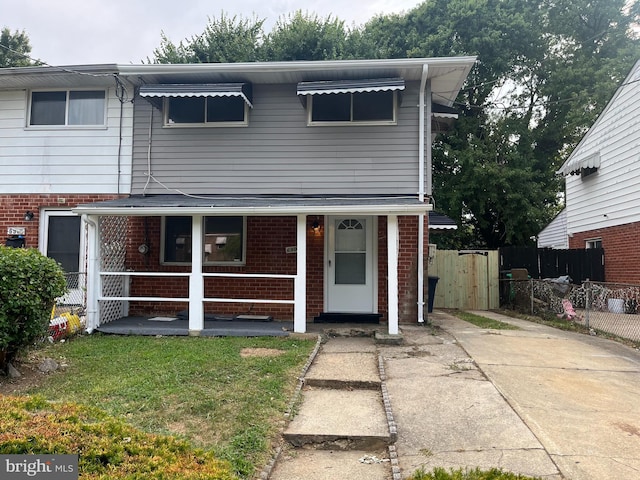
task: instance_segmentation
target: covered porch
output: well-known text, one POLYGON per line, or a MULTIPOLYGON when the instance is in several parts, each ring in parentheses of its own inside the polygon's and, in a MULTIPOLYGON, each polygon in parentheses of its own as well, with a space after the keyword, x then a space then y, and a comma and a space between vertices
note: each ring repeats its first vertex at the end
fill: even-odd
MULTIPOLYGON (((399 334, 400 286, 407 284, 406 272, 399 265, 402 223, 404 218, 414 218, 418 227, 412 232, 417 271, 411 274, 412 290, 417 295, 414 301, 415 321, 421 322, 424 305, 424 271, 425 216, 432 206, 413 197, 367 197, 357 196, 333 198, 309 196, 258 197, 156 195, 138 196, 78 206, 74 211, 82 216, 88 228, 87 330, 106 331, 116 326, 140 333, 144 331, 174 331, 190 335, 213 335, 223 330, 245 336, 266 329, 272 333, 289 332, 306 333, 314 317, 323 312, 348 313, 328 301, 328 296, 333 295, 328 277, 337 256, 327 248, 333 218, 371 219, 373 244, 366 254, 371 257, 374 281, 370 306, 359 307, 358 313, 384 314, 387 334, 399 334), (206 261, 217 240, 207 243, 207 219, 213 216, 245 218, 245 255, 238 264, 223 265, 206 261), (188 256, 182 264, 162 263, 164 223, 169 216, 187 219, 190 227, 188 256), (213 324, 207 317, 212 311, 227 315, 234 307, 250 317, 248 321, 236 315, 213 324), (188 313, 187 318, 165 320, 184 308, 188 313), (258 321, 271 316, 275 321, 258 321), (139 315, 144 309, 149 315, 139 315)), ((333 290, 349 294, 351 285, 340 285, 333 290)))

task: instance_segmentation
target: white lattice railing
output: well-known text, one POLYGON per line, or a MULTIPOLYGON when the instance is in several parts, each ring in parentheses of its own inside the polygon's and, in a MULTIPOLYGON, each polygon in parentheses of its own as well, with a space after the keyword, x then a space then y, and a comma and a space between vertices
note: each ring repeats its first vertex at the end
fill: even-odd
MULTIPOLYGON (((126 267, 126 251, 127 217, 111 216, 101 216, 99 222, 100 272, 123 272, 126 267)), ((101 292, 98 299, 100 307, 100 325, 123 317, 126 313, 126 303, 119 300, 110 300, 111 297, 125 297, 128 290, 128 283, 122 275, 106 276, 101 276, 101 292)))

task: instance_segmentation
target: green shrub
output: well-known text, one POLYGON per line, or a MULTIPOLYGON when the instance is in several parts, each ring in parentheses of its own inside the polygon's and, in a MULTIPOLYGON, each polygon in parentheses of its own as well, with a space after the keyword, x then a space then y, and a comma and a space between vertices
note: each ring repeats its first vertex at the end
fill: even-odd
POLYGON ((61 268, 54 260, 44 256, 34 249, 11 248, 0 246, 0 368, 4 368, 19 353, 39 339, 45 337, 49 325, 51 310, 56 298, 63 295, 67 290, 65 277, 61 268))

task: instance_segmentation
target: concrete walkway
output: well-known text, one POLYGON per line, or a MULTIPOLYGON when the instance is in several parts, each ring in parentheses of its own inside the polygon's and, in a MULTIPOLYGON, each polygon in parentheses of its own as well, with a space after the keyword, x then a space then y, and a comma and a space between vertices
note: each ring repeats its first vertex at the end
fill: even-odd
POLYGON ((402 326, 402 345, 378 344, 371 338, 331 338, 324 344, 309 371, 298 412, 284 434, 289 443, 277 460, 269 478, 276 480, 316 479, 385 480, 407 478, 418 468, 497 468, 546 479, 594 480, 640 478, 640 352, 601 338, 570 333, 488 312, 475 312, 520 326, 520 330, 485 330, 439 311, 429 316, 434 327, 402 326))

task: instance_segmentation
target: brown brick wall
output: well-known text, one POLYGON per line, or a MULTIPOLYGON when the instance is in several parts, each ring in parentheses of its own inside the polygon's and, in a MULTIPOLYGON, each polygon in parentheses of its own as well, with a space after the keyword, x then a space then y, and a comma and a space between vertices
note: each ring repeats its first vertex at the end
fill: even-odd
POLYGON ((609 282, 640 284, 640 221, 629 224, 576 233, 569 239, 569 248, 585 248, 586 240, 601 238, 603 247, 605 251, 605 279, 609 282))
POLYGON ((38 248, 39 236, 39 230, 40 210, 44 208, 53 208, 70 209, 82 204, 115 199, 118 195, 71 194, 70 194, 13 194, 9 195, 0 195, 0 233, 4 242, 8 227, 26 227, 25 247, 38 248), (25 221, 24 216, 27 211, 35 213, 32 221, 25 221))

